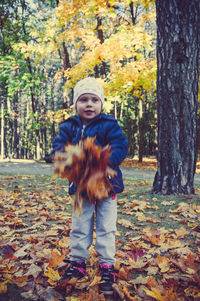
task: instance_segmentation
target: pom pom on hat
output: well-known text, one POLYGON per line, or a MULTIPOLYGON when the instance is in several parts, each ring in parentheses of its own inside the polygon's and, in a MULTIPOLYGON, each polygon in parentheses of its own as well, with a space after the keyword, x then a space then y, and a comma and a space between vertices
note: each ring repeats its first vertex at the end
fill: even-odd
POLYGON ((89 93, 93 94, 97 96, 98 96, 102 103, 103 106, 104 100, 104 91, 102 86, 95 78, 91 77, 87 77, 79 81, 74 88, 74 91, 73 102, 75 106, 79 97, 84 94, 89 93))

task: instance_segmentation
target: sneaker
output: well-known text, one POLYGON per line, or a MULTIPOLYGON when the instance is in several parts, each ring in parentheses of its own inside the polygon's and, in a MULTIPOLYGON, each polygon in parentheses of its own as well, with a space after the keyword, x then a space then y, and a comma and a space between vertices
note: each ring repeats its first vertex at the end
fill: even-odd
POLYGON ((114 270, 114 266, 112 265, 102 263, 101 265, 100 263, 100 267, 101 281, 102 281, 99 285, 99 289, 101 293, 104 293, 104 295, 113 295, 113 290, 112 285, 114 284, 115 280, 115 274, 113 273, 117 272, 114 270))
POLYGON ((79 280, 85 277, 86 273, 86 263, 83 261, 75 261, 65 260, 65 262, 69 263, 69 266, 64 273, 58 283, 58 288, 61 284, 62 287, 62 282, 64 285, 65 280, 69 280, 73 278, 77 278, 79 280))

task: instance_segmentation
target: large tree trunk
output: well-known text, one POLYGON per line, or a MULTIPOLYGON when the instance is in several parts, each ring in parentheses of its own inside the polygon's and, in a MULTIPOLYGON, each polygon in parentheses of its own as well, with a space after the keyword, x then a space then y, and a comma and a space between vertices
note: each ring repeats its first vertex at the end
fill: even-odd
POLYGON ((157 18, 157 58, 158 62, 157 85, 158 127, 158 169, 154 179, 153 190, 154 193, 171 194, 181 193, 188 194, 194 194, 194 177, 196 165, 197 153, 196 141, 197 133, 197 118, 198 96, 199 72, 200 12, 200 0, 170 0, 166 1, 160 0, 156 0, 157 18))

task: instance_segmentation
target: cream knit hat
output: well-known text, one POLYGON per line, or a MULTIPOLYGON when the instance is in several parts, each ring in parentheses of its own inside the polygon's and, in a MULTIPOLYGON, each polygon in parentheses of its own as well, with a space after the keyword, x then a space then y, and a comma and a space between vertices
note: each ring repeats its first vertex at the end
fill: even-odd
POLYGON ((87 77, 79 81, 74 88, 74 91, 73 102, 75 106, 79 97, 84 94, 89 93, 93 94, 99 97, 103 106, 104 100, 104 91, 102 86, 95 78, 91 77, 87 77))

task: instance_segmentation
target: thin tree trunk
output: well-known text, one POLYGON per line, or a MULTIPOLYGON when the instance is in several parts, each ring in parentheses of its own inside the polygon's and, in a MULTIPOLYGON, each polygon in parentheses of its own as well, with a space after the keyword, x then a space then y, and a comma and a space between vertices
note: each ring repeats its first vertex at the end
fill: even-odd
POLYGON ((138 149, 139 161, 141 164, 143 159, 144 143, 144 132, 143 115, 143 106, 142 99, 139 99, 139 103, 138 110, 139 108, 138 119, 138 149))
MULTIPOLYGON (((97 15, 97 34, 101 44, 103 44, 104 40, 102 26, 102 21, 100 15, 97 15)), ((105 77, 106 75, 106 65, 104 61, 103 60, 100 66, 100 73, 101 77, 105 77)))
POLYGON ((17 93, 14 97, 14 114, 15 112, 14 121, 14 127, 13 129, 14 131, 13 136, 14 134, 13 140, 14 138, 13 143, 13 149, 14 157, 18 159, 19 157, 19 121, 18 123, 19 119, 19 104, 18 95, 17 93))
MULTIPOLYGON (((64 55, 63 60, 63 69, 66 70, 71 67, 70 59, 68 50, 66 46, 66 44, 67 43, 63 42, 63 51, 64 55)), ((68 94, 64 93, 63 94, 63 100, 64 100, 63 104, 63 108, 68 108, 70 105, 70 99, 68 94)), ((64 75, 63 78, 63 83, 65 86, 66 79, 64 75)))
POLYGON ((123 117, 124 103, 122 101, 120 109, 120 117, 119 117, 121 121, 123 117))
POLYGON ((4 104, 2 99, 1 108, 1 158, 3 161, 4 157, 4 104))
POLYGON ((41 155, 40 140, 40 132, 38 129, 36 132, 36 155, 35 159, 40 160, 41 159, 41 155))
POLYGON ((119 118, 117 116, 117 101, 115 99, 114 104, 114 115, 115 119, 119 118))

